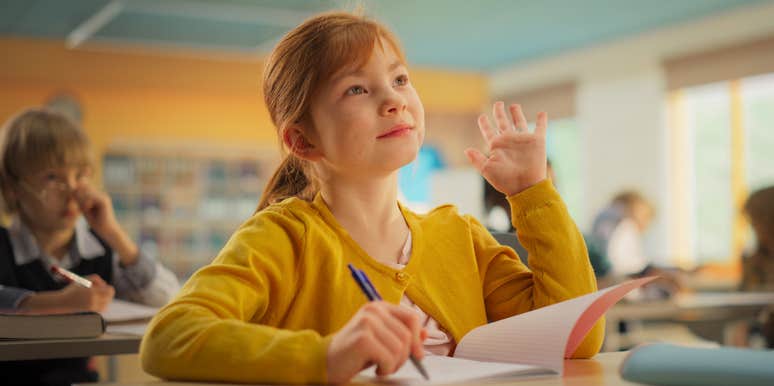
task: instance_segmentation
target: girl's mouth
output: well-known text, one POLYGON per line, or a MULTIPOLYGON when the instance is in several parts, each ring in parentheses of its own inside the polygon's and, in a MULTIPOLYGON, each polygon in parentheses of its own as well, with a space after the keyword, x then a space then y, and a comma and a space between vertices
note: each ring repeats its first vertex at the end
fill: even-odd
POLYGON ((404 124, 400 124, 391 128, 385 133, 378 136, 377 139, 382 139, 387 138, 398 137, 408 133, 412 130, 411 126, 404 124))

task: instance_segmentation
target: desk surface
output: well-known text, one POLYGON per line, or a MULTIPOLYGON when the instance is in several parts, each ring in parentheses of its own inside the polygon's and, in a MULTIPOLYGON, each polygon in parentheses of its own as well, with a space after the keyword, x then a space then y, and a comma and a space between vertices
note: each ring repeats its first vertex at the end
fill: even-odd
POLYGON ((732 317, 742 318, 758 312, 764 307, 774 304, 774 292, 700 292, 681 295, 669 300, 651 301, 623 302, 614 305, 606 314, 607 318, 650 320, 671 319, 685 315, 693 316, 701 312, 712 313, 715 317, 719 317, 718 311, 725 311, 732 317))
POLYGON ((67 358, 74 357, 86 357, 98 355, 107 355, 130 354, 138 352, 142 336, 137 334, 108 332, 97 338, 79 339, 52 339, 30 340, 14 340, 0 341, 0 361, 15 360, 40 359, 67 358))
POLYGON ((621 302, 613 306, 606 314, 606 330, 604 347, 605 351, 612 351, 621 347, 623 338, 619 332, 619 321, 623 320, 636 321, 667 321, 687 324, 693 327, 694 334, 713 341, 728 343, 725 328, 735 321, 754 320, 764 308, 774 305, 774 292, 696 292, 677 296, 673 299, 654 301, 621 302), (709 334, 706 328, 700 331, 694 330, 699 327, 696 323, 715 323, 709 334))
MULTIPOLYGON (((626 354, 625 352, 616 352, 612 353, 602 353, 589 360, 565 360, 565 373, 564 377, 552 376, 535 378, 529 377, 501 382, 492 382, 486 381, 487 385, 519 385, 554 386, 568 386, 637 385, 633 383, 622 380, 618 373, 618 369, 626 354)), ((95 383, 83 384, 83 386, 125 386, 129 385, 138 386, 203 386, 212 385, 225 386, 220 382, 211 384, 203 383, 169 382, 158 380, 141 383, 95 383)), ((482 382, 471 382, 463 385, 480 385, 482 382)))

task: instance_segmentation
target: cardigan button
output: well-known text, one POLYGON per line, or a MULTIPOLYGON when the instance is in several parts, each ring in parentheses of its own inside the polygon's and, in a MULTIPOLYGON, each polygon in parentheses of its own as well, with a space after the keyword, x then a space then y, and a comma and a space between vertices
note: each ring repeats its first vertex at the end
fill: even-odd
POLYGON ((409 276, 407 273, 400 271, 402 272, 397 272, 395 275, 396 279, 401 282, 406 282, 404 281, 408 280, 409 276))

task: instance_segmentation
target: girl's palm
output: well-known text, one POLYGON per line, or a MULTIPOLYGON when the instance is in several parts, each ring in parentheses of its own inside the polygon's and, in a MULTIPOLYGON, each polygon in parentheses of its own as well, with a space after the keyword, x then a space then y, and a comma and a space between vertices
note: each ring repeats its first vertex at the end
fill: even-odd
POLYGON ((545 141, 547 121, 547 116, 542 112, 538 114, 534 133, 529 133, 527 123, 520 106, 516 104, 510 105, 511 119, 506 116, 503 102, 497 102, 494 106, 494 116, 496 123, 496 127, 492 127, 486 115, 481 115, 478 120, 479 127, 488 147, 488 156, 482 154, 479 150, 471 148, 466 150, 466 154, 471 162, 494 188, 508 196, 518 193, 541 181, 546 178, 546 160, 545 141))

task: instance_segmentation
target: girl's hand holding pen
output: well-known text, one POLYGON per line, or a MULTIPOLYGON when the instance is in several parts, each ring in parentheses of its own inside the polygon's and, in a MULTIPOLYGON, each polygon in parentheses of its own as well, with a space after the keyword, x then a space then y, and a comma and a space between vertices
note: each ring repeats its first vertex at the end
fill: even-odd
POLYGON ((108 284, 98 275, 93 274, 86 277, 92 282, 91 288, 86 288, 77 283, 72 282, 62 289, 59 293, 62 306, 68 308, 73 311, 88 311, 101 312, 105 310, 114 297, 115 291, 114 287, 108 284))
POLYGON ((376 374, 381 376, 391 374, 398 370, 412 353, 416 358, 423 358, 423 342, 428 332, 422 327, 419 315, 412 310, 382 301, 373 301, 365 304, 333 338, 327 350, 328 383, 340 383, 348 381, 362 370, 372 364, 377 364, 376 374))
POLYGON ((536 128, 533 134, 529 132, 527 121, 519 104, 513 104, 509 106, 510 118, 506 114, 503 102, 495 102, 493 111, 496 124, 494 128, 486 115, 481 115, 478 120, 478 125, 487 145, 488 156, 473 148, 468 148, 465 152, 471 163, 495 189, 508 196, 518 193, 538 183, 546 178, 546 151, 545 142, 547 122, 547 114, 543 112, 537 114, 536 128))

